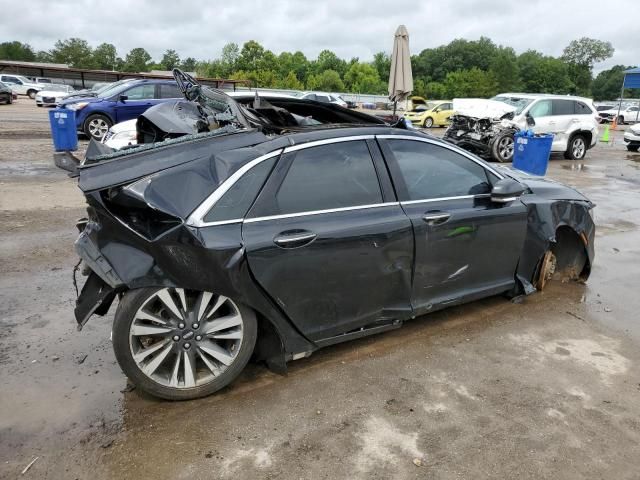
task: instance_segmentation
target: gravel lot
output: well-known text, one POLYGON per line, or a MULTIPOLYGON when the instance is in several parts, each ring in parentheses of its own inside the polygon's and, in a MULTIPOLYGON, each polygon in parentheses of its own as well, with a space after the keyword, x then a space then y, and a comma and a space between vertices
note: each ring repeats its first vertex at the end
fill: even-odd
POLYGON ((239 381, 219 394, 198 401, 175 403, 158 401, 130 388, 114 359, 109 338, 111 318, 93 318, 82 332, 76 332, 72 311, 75 297, 71 276, 76 219, 84 214, 83 198, 73 181, 52 165, 47 110, 35 107, 34 102, 21 97, 14 105, 0 105, 0 435, 0 478, 15 478, 37 456, 37 460, 23 477, 37 479, 85 478, 294 479, 306 478, 555 479, 599 478, 640 479, 640 297, 636 293, 640 275, 640 155, 625 151, 621 132, 614 132, 612 144, 600 144, 580 163, 553 157, 548 176, 576 187, 596 202, 596 262, 587 285, 554 283, 518 304, 496 297, 422 317, 393 332, 325 349, 309 358, 291 363, 288 376, 274 374, 261 365, 250 365, 239 381))

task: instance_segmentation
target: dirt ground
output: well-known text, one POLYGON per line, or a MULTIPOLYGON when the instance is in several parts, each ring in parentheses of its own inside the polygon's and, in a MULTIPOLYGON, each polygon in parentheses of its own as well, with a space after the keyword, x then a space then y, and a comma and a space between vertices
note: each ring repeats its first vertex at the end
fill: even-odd
POLYGON ((399 478, 640 479, 640 300, 636 282, 640 282, 640 155, 627 152, 617 131, 611 144, 600 144, 580 163, 553 157, 548 176, 576 187, 596 202, 596 262, 587 285, 556 283, 516 304, 498 296, 419 318, 397 331, 325 349, 306 359, 291 363, 287 377, 274 374, 261 365, 250 365, 236 383, 217 395, 193 402, 173 403, 155 400, 129 387, 114 358, 109 338, 111 317, 92 319, 84 330, 77 333, 72 311, 75 297, 70 275, 74 264, 75 219, 83 215, 83 199, 74 182, 52 165, 46 109, 35 108, 31 100, 21 99, 12 106, 0 105, 0 478, 69 479, 187 478, 191 479, 264 478, 274 479, 399 478), (36 461, 24 475, 19 474, 36 457, 36 461))

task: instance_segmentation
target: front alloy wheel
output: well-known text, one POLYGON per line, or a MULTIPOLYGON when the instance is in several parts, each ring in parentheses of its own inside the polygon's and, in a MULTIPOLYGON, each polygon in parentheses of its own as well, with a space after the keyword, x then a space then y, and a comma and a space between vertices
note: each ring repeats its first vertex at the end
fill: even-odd
POLYGON ((120 303, 114 320, 113 335, 114 351, 121 368, 137 386, 153 395, 170 400, 192 399, 208 395, 224 387, 237 377, 248 361, 255 344, 257 328, 255 316, 251 310, 226 297, 212 293, 175 288, 146 288, 127 292, 120 303))
POLYGON ((500 162, 508 162, 512 161, 514 153, 515 147, 515 143, 513 134, 509 132, 504 132, 497 138, 495 140, 492 147, 492 156, 500 162))
POLYGON ((86 121, 84 130, 86 135, 98 141, 101 141, 108 131, 111 125, 109 121, 105 116, 101 115, 91 115, 86 121))

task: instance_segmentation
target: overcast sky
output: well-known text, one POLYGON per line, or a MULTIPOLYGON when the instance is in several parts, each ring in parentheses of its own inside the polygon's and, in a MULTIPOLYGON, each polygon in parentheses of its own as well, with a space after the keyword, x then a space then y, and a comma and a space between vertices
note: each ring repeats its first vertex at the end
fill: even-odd
POLYGON ((302 50, 309 58, 315 58, 322 49, 331 49, 343 58, 358 57, 362 60, 370 60, 376 51, 391 51, 394 30, 400 23, 408 27, 412 54, 447 43, 456 38, 476 39, 483 35, 502 45, 511 46, 519 52, 532 48, 557 57, 571 40, 585 36, 611 41, 616 51, 613 58, 595 67, 600 70, 616 64, 640 65, 640 0, 621 0, 611 3, 594 0, 427 0, 423 1, 341 0, 230 0, 225 2, 206 0, 197 2, 174 0, 27 0, 28 8, 20 8, 15 0, 0 0, 0 11, 11 12, 10 18, 4 15, 0 27, 0 41, 17 40, 28 43, 36 50, 50 49, 56 40, 73 36, 85 39, 93 46, 103 42, 113 43, 122 57, 133 47, 143 47, 157 60, 167 48, 176 49, 182 58, 190 56, 200 59, 217 58, 224 43, 255 40, 274 52, 302 50))

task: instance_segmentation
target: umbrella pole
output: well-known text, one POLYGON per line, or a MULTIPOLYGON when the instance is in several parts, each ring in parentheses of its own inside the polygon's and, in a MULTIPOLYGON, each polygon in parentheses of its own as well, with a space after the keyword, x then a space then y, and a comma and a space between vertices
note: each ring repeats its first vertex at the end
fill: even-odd
POLYGON ((397 101, 398 100, 394 101, 393 118, 394 123, 396 120, 397 122, 396 115, 397 101))

